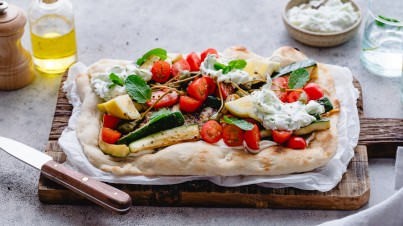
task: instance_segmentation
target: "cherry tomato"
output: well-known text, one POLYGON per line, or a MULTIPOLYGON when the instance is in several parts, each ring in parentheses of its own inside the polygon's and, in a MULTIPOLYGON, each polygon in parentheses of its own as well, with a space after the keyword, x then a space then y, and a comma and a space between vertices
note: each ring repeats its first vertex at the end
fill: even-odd
POLYGON ((185 60, 184 59, 180 59, 174 63, 173 64, 171 68, 171 73, 173 77, 175 77, 180 76, 181 72, 186 70, 189 71, 190 71, 190 67, 189 63, 185 60))
POLYGON ((107 114, 104 114, 103 119, 103 127, 106 127, 112 129, 116 129, 121 120, 121 119, 118 118, 107 114))
MULTIPOLYGON (((154 108, 158 108, 169 107, 177 103, 179 98, 178 94, 175 92, 173 92, 166 95, 154 105, 154 108)), ((148 106, 152 106, 158 99, 159 98, 167 92, 167 90, 164 90, 160 91, 156 91, 152 93, 151 100, 146 102, 146 103, 148 106)))
POLYGON ((230 125, 226 123, 224 121, 224 116, 229 117, 227 118, 232 118, 237 117, 231 114, 226 114, 224 115, 220 118, 220 124, 223 129, 226 125, 230 125))
POLYGON ((180 109, 186 112, 187 112, 191 113, 195 111, 202 105, 202 101, 200 101, 188 96, 180 96, 179 102, 180 106, 180 109))
MULTIPOLYGON (((226 99, 229 95, 234 93, 235 91, 234 87, 229 83, 225 83, 221 82, 220 84, 219 82, 219 88, 220 88, 223 100, 225 101, 226 99)), ((217 97, 219 97, 220 99, 220 97, 219 93, 218 88, 215 93, 217 97)))
POLYGON ((288 86, 288 78, 286 77, 279 77, 274 79, 273 78, 272 83, 275 84, 273 88, 273 89, 282 88, 287 88, 288 86))
POLYGON ((205 50, 201 53, 201 62, 203 62, 205 58, 206 58, 208 54, 215 54, 217 59, 218 55, 217 49, 216 51, 214 48, 213 48, 209 48, 205 50))
POLYGON ((223 140, 225 144, 231 147, 243 145, 243 140, 244 134, 243 130, 233 124, 228 124, 224 127, 223 128, 223 140))
POLYGON ((244 120, 253 124, 259 125, 258 121, 252 118, 244 118, 244 120))
POLYGON ((152 75, 152 79, 157 82, 162 83, 168 81, 168 80, 170 77, 170 64, 164 61, 158 61, 156 62, 155 62, 151 70, 152 75))
POLYGON ((254 126, 252 130, 246 130, 244 133, 244 139, 248 147, 255 150, 259 150, 259 143, 261 138, 260 136, 260 132, 258 127, 255 123, 254 126))
POLYGON ((324 96, 324 92, 323 91, 318 84, 314 83, 309 83, 305 85, 304 90, 307 94, 310 100, 315 100, 319 99, 324 96))
POLYGON ((272 80, 272 89, 277 95, 282 102, 286 102, 287 101, 287 97, 288 93, 284 90, 288 88, 288 78, 284 77, 279 77, 272 80))
POLYGON ((296 90, 298 91, 292 91, 287 94, 287 101, 288 103, 292 103, 297 101, 301 99, 305 99, 304 102, 305 104, 305 102, 309 102, 309 98, 305 92, 302 88, 298 89, 296 90), (301 98, 301 96, 302 94, 304 98, 301 98))
POLYGON ((208 76, 202 76, 206 79, 208 86, 208 94, 211 95, 215 93, 216 87, 217 86, 216 83, 213 78, 212 78, 208 76))
POLYGON ((209 143, 214 143, 218 141, 222 138, 222 128, 220 124, 216 121, 212 120, 210 120, 203 125, 201 129, 201 136, 203 140, 209 143))
POLYGON ((304 138, 297 136, 293 136, 288 140, 287 145, 288 148, 297 149, 305 149, 307 145, 305 140, 304 139, 304 138))
POLYGON ((101 135, 102 141, 106 142, 107 143, 112 144, 116 143, 119 138, 121 137, 121 133, 117 131, 110 129, 111 128, 102 127, 101 135))
POLYGON ((201 62, 199 56, 194 52, 191 53, 187 56, 186 61, 189 63, 191 71, 199 71, 200 69, 201 62))
POLYGON ((282 144, 286 142, 292 135, 292 131, 284 131, 276 130, 272 130, 272 133, 273 141, 279 144, 282 144))
POLYGON ((199 78, 190 83, 190 84, 187 89, 188 93, 188 95, 200 101, 203 101, 207 98, 208 94, 208 84, 206 78, 202 77, 200 78, 199 78))

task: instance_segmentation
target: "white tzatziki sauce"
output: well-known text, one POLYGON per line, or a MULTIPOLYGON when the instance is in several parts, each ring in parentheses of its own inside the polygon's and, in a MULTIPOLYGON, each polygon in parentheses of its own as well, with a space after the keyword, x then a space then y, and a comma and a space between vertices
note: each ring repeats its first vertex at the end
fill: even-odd
POLYGON ((289 22, 294 25, 305 30, 316 32, 321 32, 326 33, 343 31, 352 25, 357 21, 359 17, 359 13, 355 11, 353 6, 351 2, 344 3, 340 0, 330 0, 322 6, 317 9, 310 8, 319 0, 310 0, 308 4, 303 4, 294 7, 287 11, 287 15, 289 22))
POLYGON ((300 101, 298 101, 291 103, 284 103, 277 97, 276 93, 271 90, 269 85, 263 86, 261 91, 256 91, 251 94, 254 105, 254 111, 258 118, 262 120, 262 124, 266 129, 277 130, 286 130, 290 131, 298 129, 307 126, 317 119, 310 114, 321 114, 325 112, 324 107, 318 103, 312 100, 306 105, 300 101))
POLYGON ((226 74, 223 74, 223 69, 217 70, 213 67, 215 63, 219 63, 227 65, 229 61, 221 58, 217 59, 215 55, 211 54, 208 54, 208 55, 202 63, 200 67, 200 70, 203 75, 206 75, 213 78, 213 79, 217 79, 218 82, 223 82, 228 83, 232 82, 238 85, 249 81, 253 80, 253 76, 252 78, 248 73, 243 70, 238 69, 234 69, 230 71, 226 74))
POLYGON ((137 75, 143 78, 146 82, 151 80, 152 74, 149 70, 142 69, 138 68, 138 66, 134 64, 129 64, 125 66, 118 66, 120 65, 113 66, 103 73, 93 73, 91 80, 91 85, 96 94, 101 98, 106 101, 110 100, 118 96, 126 94, 126 90, 124 86, 114 85, 113 84, 109 77, 111 73, 115 74, 123 81, 125 81, 126 77, 130 75, 137 75))

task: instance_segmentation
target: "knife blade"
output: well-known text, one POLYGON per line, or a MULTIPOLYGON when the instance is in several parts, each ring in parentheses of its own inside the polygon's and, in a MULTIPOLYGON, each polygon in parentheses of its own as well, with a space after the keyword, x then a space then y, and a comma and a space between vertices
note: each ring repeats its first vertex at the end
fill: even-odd
POLYGON ((132 205, 131 197, 126 193, 109 185, 77 172, 62 165, 54 161, 52 157, 26 145, 11 139, 0 136, 0 149, 4 150, 7 153, 16 158, 41 171, 42 174, 47 178, 65 187, 82 196, 107 209, 123 215, 128 212, 132 205))

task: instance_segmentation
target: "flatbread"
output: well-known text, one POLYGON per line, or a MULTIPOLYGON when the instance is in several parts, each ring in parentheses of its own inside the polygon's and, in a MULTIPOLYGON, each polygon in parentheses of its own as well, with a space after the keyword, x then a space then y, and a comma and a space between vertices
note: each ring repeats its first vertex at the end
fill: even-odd
MULTIPOLYGON (((154 154, 148 154, 136 157, 115 158, 102 152, 97 144, 100 131, 102 114, 97 108, 97 104, 102 102, 90 87, 90 75, 97 72, 103 72, 112 65, 126 65, 129 61, 115 60, 101 60, 89 67, 88 72, 77 77, 76 82, 80 97, 83 102, 77 128, 77 135, 85 154, 93 165, 104 171, 119 175, 175 176, 179 175, 218 176, 261 175, 279 175, 310 171, 326 164, 336 153, 338 140, 337 136, 337 125, 339 114, 335 113, 330 116, 331 124, 330 129, 317 132, 315 137, 309 144, 308 148, 301 150, 295 150, 280 146, 272 146, 256 154, 249 153, 244 150, 230 148, 208 143, 201 141, 176 144, 160 150, 154 154)), ((327 68, 322 64, 318 64, 317 75, 314 81, 321 86, 325 94, 331 101, 335 109, 340 107, 334 86, 334 82, 327 68)), ((275 51, 270 59, 285 65, 305 59, 305 55, 292 47, 283 47, 275 51)), ((225 51, 228 54, 232 54, 239 59, 263 58, 242 47, 233 47, 225 51)))

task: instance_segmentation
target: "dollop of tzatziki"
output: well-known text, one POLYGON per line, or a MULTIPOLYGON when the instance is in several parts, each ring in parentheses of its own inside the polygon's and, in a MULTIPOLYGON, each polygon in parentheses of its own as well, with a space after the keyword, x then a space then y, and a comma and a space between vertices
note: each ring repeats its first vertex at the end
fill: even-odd
POLYGON ((143 69, 138 68, 138 66, 134 64, 129 64, 125 66, 118 66, 120 65, 113 66, 103 73, 93 73, 91 80, 91 85, 96 94, 101 98, 106 101, 110 100, 118 96, 126 94, 126 90, 124 86, 114 85, 110 78, 110 74, 113 73, 119 77, 123 81, 130 75, 137 75, 143 78, 146 82, 151 80, 152 74, 149 70, 143 69))
POLYGON ((258 118, 262 120, 262 124, 266 129, 277 130, 286 130, 290 131, 298 129, 307 126, 317 119, 311 114, 321 114, 325 112, 324 107, 318 103, 312 100, 306 105, 300 101, 298 101, 291 103, 284 103, 277 97, 276 93, 272 91, 268 85, 265 85, 260 91, 256 91, 251 94, 254 105, 255 114, 258 118))
POLYGON ((227 60, 220 58, 221 59, 216 58, 216 56, 212 54, 208 54, 208 55, 202 63, 200 67, 200 70, 203 75, 206 75, 215 79, 219 82, 231 83, 232 82, 238 85, 249 81, 253 80, 253 76, 252 78, 248 73, 243 70, 237 69, 233 69, 224 75, 222 69, 218 70, 215 69, 214 65, 215 63, 219 63, 227 65, 229 61, 229 59, 227 63, 227 60))
POLYGON ((353 7, 351 2, 344 3, 340 0, 330 0, 322 6, 317 9, 311 8, 310 6, 317 4, 318 0, 310 0, 308 4, 302 4, 298 6, 293 7, 287 12, 287 16, 291 24, 292 24, 305 30, 316 32, 321 32, 325 33, 342 31, 346 29, 352 25, 357 21, 359 17, 359 13, 355 11, 354 7, 353 7))

